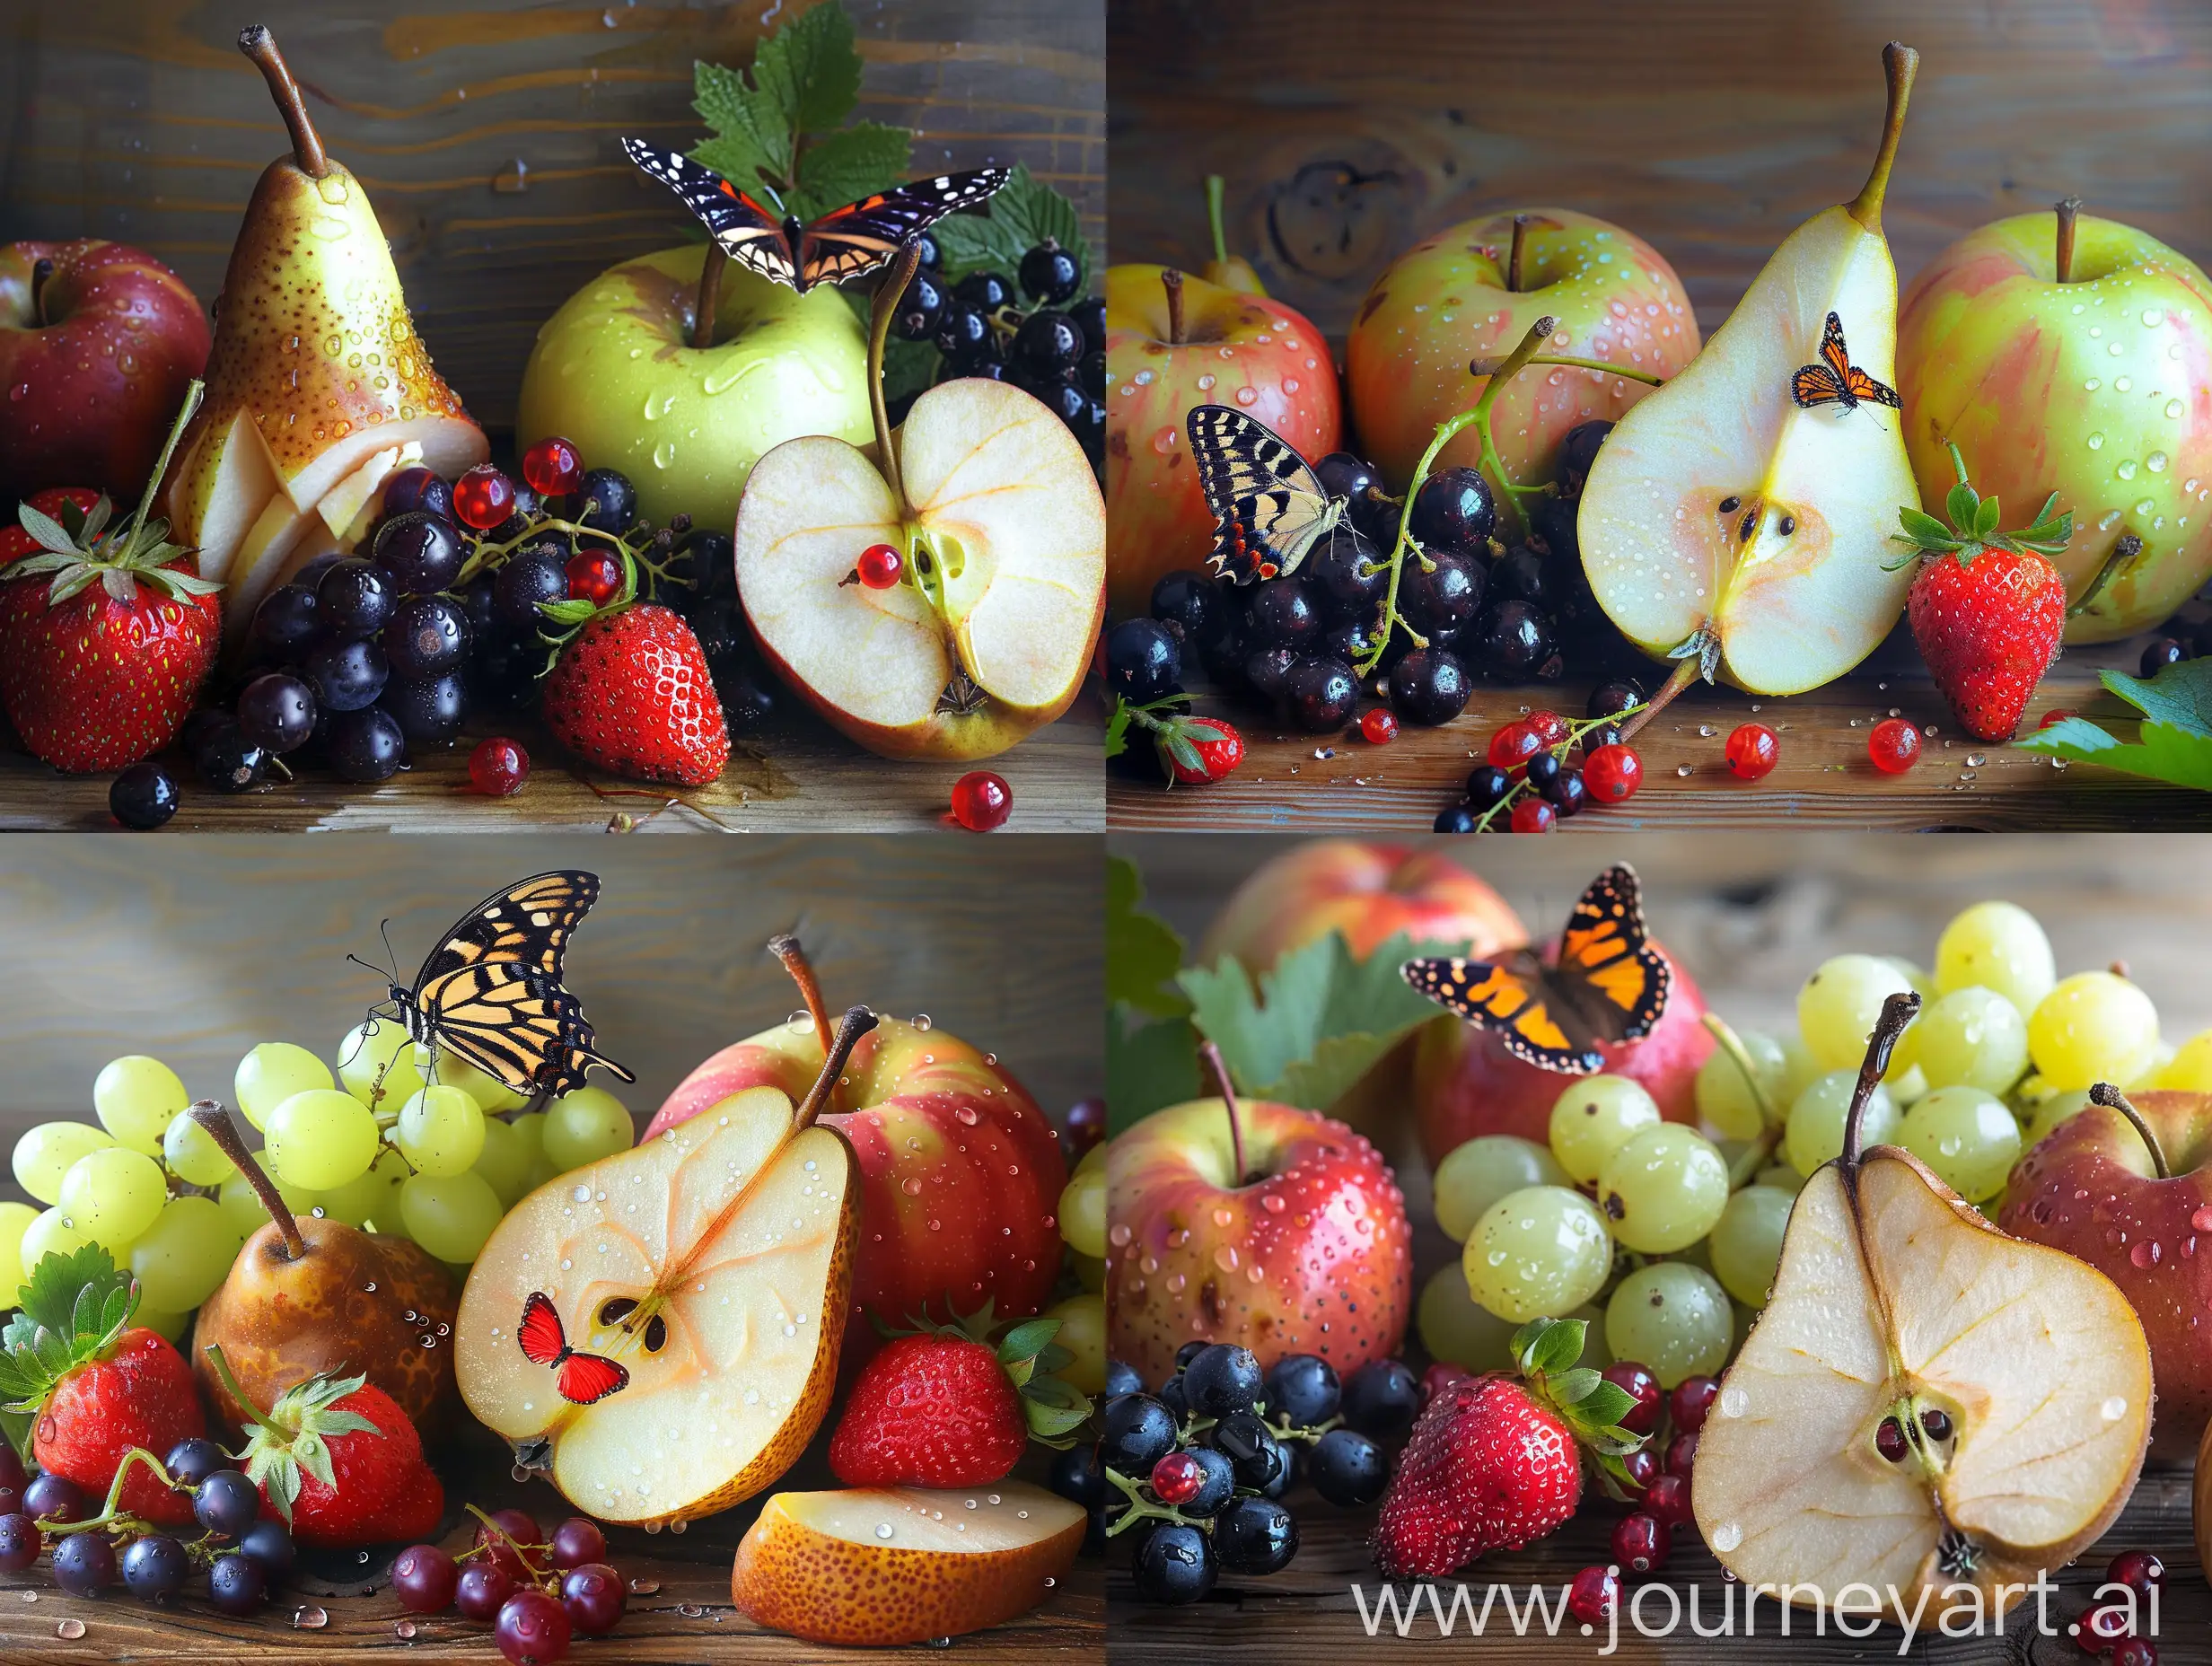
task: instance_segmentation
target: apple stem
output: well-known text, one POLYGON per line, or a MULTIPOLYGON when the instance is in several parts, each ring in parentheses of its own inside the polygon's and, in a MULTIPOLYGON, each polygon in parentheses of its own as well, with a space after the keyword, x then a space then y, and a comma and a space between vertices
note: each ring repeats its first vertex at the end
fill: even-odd
POLYGON ((826 1049, 832 1032, 831 1021, 815 973, 805 955, 797 936, 792 934, 780 934, 769 940, 768 948, 781 962, 798 987, 806 1005, 816 1035, 823 1039, 826 1049))
POLYGON ((2067 606, 2067 618, 2071 618, 2087 611, 2112 577, 2142 551, 2142 539, 2130 530, 2123 530, 2082 595, 2067 606))
POLYGON ((1595 371, 1655 387, 1664 385, 1665 378, 1655 373, 1617 364, 1608 361, 1578 356, 1538 355, 1531 357, 1526 364, 1572 367, 1595 371))
POLYGON ((1216 262, 1225 265, 1227 259, 1224 224, 1224 178, 1218 174, 1210 174, 1205 179, 1210 231, 1216 262))
POLYGON ((2164 1180, 2172 1179, 2172 1171, 2161 1144, 2139 1110, 2135 1108, 2120 1088, 2111 1083, 2099 1082, 2087 1090, 2091 1102, 2120 1113, 2132 1125, 2149 1150, 2157 1179, 2164 1180))
POLYGON ((285 1432, 276 1427, 246 1394, 235 1379, 219 1344, 210 1344, 202 1350, 210 1362, 223 1387, 242 1409, 250 1423, 281 1438, 285 1437, 285 1432))
POLYGON ((1187 338, 1182 291, 1184 275, 1174 267, 1163 269, 1161 280, 1165 292, 1169 320, 1169 344, 1174 347, 1185 345, 1187 338))
POLYGON ((1513 216, 1511 239, 1505 276, 1506 291, 1518 294, 1523 287, 1523 264, 1526 229, 1531 216, 1525 213, 1517 213, 1513 216))
POLYGON ((879 1017, 863 1005, 847 1009, 826 1053, 824 1066, 804 1100, 794 1113, 793 1134, 811 1127, 828 1103, 856 1044, 862 1037, 877 1027, 879 1017))
POLYGON ((1867 232, 1881 235, 1883 200, 1902 129, 1910 92, 1919 57, 1916 50, 1893 40, 1883 47, 1883 56, 1887 82, 1887 108, 1880 148, 1869 177, 1858 195, 1846 209, 1867 232))
POLYGON ((2068 197, 2053 205, 2057 222, 2055 263, 2056 281, 2062 285, 2070 283, 2076 241, 2077 215, 2083 200, 2080 197, 2068 197))
POLYGON ((898 304, 917 270, 921 256, 918 241, 909 241, 901 248, 890 272, 878 286, 873 298, 868 363, 871 407, 879 454, 879 465, 902 520, 911 520, 911 511, 904 490, 901 469, 893 440, 883 389, 883 364, 889 336, 898 304))
POLYGON ((303 95, 286 65, 268 26, 253 23, 241 31, 237 42, 240 51, 259 68, 289 131, 297 164, 309 177, 319 180, 327 177, 332 167, 304 106, 303 95))
POLYGON ((690 346, 694 350, 705 351, 712 346, 715 337, 720 285, 728 257, 719 243, 709 244, 702 268, 697 297, 690 346))
POLYGON ((1652 699, 1631 710, 1620 726, 1622 741, 1629 741, 1657 715, 1701 677, 1704 655, 1690 653, 1676 662, 1675 668, 1652 699))
POLYGON ((1865 1107, 1886 1073, 1896 1043, 1921 1007, 1921 996, 1910 991, 1888 995, 1870 1037, 1867 1049, 1852 1096, 1845 1124, 1841 1161, 1846 1171, 1855 1171, 1859 1163, 1865 1107))
POLYGON ((1214 1078, 1224 1104, 1230 1132, 1235 1187, 1242 1188, 1246 1182, 1245 1162, 1239 1110, 1231 1075, 1217 1045, 1209 1039, 1201 1042, 1198 1051, 1201 1059, 1214 1078))
POLYGON ((281 1233, 288 1259, 303 1259, 309 1250, 291 1210, 285 1203, 272 1179, 248 1150, 230 1116, 222 1105, 213 1100, 201 1100, 189 1106, 189 1114, 245 1178, 281 1233))
POLYGON ((49 257, 41 257, 34 262, 31 281, 31 296, 35 324, 40 328, 47 327, 48 321, 44 308, 44 289, 54 270, 54 260, 49 257))

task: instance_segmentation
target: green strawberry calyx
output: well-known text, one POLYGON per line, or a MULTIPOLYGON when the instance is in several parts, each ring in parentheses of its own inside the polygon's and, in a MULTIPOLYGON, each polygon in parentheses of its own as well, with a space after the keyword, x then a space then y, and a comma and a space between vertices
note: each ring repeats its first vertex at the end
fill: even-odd
POLYGON ((1946 442, 1958 477, 1944 504, 1948 523, 1912 505, 1899 510, 1901 531, 1891 539, 1908 547, 1908 552, 1885 571, 1954 556, 1962 568, 1990 549, 2017 555, 2032 553, 2050 559, 2065 551, 2074 531, 2072 511, 2057 512, 2058 492, 2050 493, 2031 526, 2010 533, 2000 530, 2001 510, 1997 497, 1982 497, 1970 481, 1968 470, 1957 443, 1946 442))
POLYGON ((58 607, 98 583, 114 602, 131 603, 142 581, 170 600, 188 602, 222 589, 220 584, 172 565, 193 551, 168 541, 169 522, 152 514, 154 501, 177 443, 200 402, 204 383, 192 381, 135 513, 111 526, 115 505, 104 492, 88 510, 66 504, 58 520, 23 503, 18 510, 18 522, 41 550, 10 564, 0 575, 6 582, 48 578, 48 608, 58 607))
POLYGON ((1624 1490, 1633 1485, 1623 1459, 1644 1446, 1647 1438, 1622 1427, 1620 1422, 1637 1404, 1627 1390, 1604 1379, 1598 1370, 1579 1364, 1586 1339, 1587 1321, 1539 1318, 1527 1322, 1514 1337, 1509 1346, 1526 1391, 1536 1403, 1561 1421, 1605 1479, 1624 1490))
POLYGON ((247 1477, 263 1488, 289 1527, 303 1474, 335 1490, 337 1484, 328 1442, 331 1437, 350 1433, 384 1434, 372 1420, 337 1404, 365 1385, 364 1373, 341 1378, 329 1372, 313 1376, 285 1390, 266 1412, 255 1407, 238 1386, 218 1344, 205 1350, 225 1390, 245 1412, 250 1425, 245 1446, 231 1455, 243 1461, 247 1477))
POLYGON ((939 1326, 926 1314, 909 1318, 909 1328, 900 1330, 877 1326, 885 1337, 933 1336, 975 1343, 989 1349, 1019 1393, 1025 1424, 1031 1439, 1059 1451, 1075 1444, 1075 1432, 1089 1419, 1092 1400, 1058 1373, 1073 1362, 1074 1355, 1053 1340, 1061 1325, 1059 1320, 1035 1318, 1014 1323, 995 1343, 991 1335, 999 1326, 993 1317, 995 1296, 975 1313, 963 1317, 948 1304, 952 1322, 939 1326))
POLYGON ((1230 740, 1233 732, 1219 721, 1196 716, 1177 708, 1189 706, 1190 696, 1179 692, 1143 705, 1133 704, 1118 695, 1106 734, 1106 756, 1112 758, 1128 749, 1128 729, 1134 726, 1150 733, 1169 786, 1176 785, 1175 765, 1199 775, 1211 773, 1198 746, 1230 740))
POLYGON ((16 1296, 20 1310, 0 1333, 0 1407, 11 1413, 36 1414, 63 1378, 79 1366, 104 1358, 127 1327, 139 1303, 138 1284, 127 1269, 118 1269, 106 1249, 89 1243, 70 1253, 48 1252, 32 1269, 16 1296))

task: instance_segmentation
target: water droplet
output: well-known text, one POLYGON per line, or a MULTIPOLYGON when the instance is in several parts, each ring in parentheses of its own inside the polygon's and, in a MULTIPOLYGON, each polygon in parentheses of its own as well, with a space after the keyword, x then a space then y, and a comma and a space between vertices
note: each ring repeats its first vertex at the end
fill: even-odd
POLYGON ((2105 437, 2102 431, 2091 433, 2086 438, 2085 443, 2088 449, 2094 451, 2101 450, 2105 442, 2105 437))
POLYGON ((677 1611, 680 1616, 689 1618, 701 1618, 705 1612, 704 1608, 699 1605, 687 1601, 679 1604, 677 1611))
POLYGON ((2163 321, 2163 311, 2154 307, 2144 311, 2141 316, 2143 325, 2146 328, 2157 328, 2163 321))
POLYGON ((414 1621, 408 1619, 401 1619, 396 1623, 393 1629, 395 1636, 403 1641, 412 1640, 417 1634, 417 1627, 414 1621))
POLYGON ((878 1524, 875 1530, 876 1536, 879 1539, 889 1540, 894 1536, 894 1530, 891 1524, 886 1522, 878 1524))
POLYGON ((912 1022, 913 1026, 917 1030, 928 1031, 933 1028, 933 1020, 927 1013, 916 1015, 912 1022))
POLYGON ((1742 1530, 1740 1525, 1733 1521, 1725 1521, 1716 1525, 1709 1537, 1711 1548, 1717 1553, 1725 1554, 1736 1548, 1742 1541, 1742 1530))
POLYGON ((2084 384, 2085 390, 2094 392, 2099 390, 2102 385, 2101 378, 2093 377, 2086 380, 2084 384))
POLYGON ((1238 388, 1234 395, 1235 402, 1241 406, 1250 407, 1257 401, 1258 390, 1250 385, 1238 388))
POLYGON ((1718 1409, 1723 1416, 1733 1418, 1742 1416, 1748 1407, 1748 1392, 1739 1385, 1731 1385, 1724 1389, 1718 1399, 1718 1409))
POLYGON ((1679 777, 1690 777, 1694 772, 1693 767, 1686 763, 1679 766, 1676 772, 1679 777))
POLYGON ((658 1580, 641 1576, 631 1578, 628 1583, 628 1589, 632 1594, 647 1595, 657 1593, 661 1588, 661 1583, 658 1580))
POLYGON ((2116 466, 2115 472, 2118 478, 2123 480, 2131 480, 2136 477, 2138 468, 2137 461, 2131 459, 2120 461, 2116 466))
POLYGON ((2127 1411, 2127 1401, 2123 1397, 2112 1396, 2102 1401, 2099 1408, 2102 1418, 2107 1422, 2117 1422, 2127 1411))
POLYGON ((295 1609, 291 1621, 294 1627, 300 1629, 321 1629, 329 1625, 329 1616, 327 1610, 317 1605, 303 1605, 295 1609))
POLYGON ((580 1184, 572 1190, 572 1198, 578 1204, 592 1201, 592 1189, 590 1186, 580 1184))
POLYGON ((2167 453, 2162 451, 2154 451, 2146 456, 2144 461, 2145 468, 2154 473, 2163 472, 2168 468, 2170 460, 2167 453))

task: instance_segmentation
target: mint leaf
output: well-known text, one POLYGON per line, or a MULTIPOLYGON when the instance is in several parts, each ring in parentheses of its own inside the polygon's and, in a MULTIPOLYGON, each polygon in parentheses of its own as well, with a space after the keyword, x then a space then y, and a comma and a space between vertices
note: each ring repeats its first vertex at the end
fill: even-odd
POLYGON ((977 270, 995 270, 1012 277, 1024 252, 1050 237, 1075 256, 1087 278, 1093 265, 1073 201, 1031 175, 1024 164, 1016 164, 1006 185, 989 200, 987 214, 959 214, 940 221, 933 232, 940 249, 946 277, 951 282, 977 270))
POLYGON ((2109 669, 2100 673, 2106 688, 2145 714, 2145 717, 2206 737, 2212 737, 2212 658, 2199 658, 2163 668, 2155 677, 2146 680, 2109 669))
POLYGON ((773 101, 751 87, 738 72, 699 60, 694 64, 695 90, 694 109, 716 135, 693 149, 691 158, 724 175, 741 189, 766 196, 769 202, 780 202, 780 189, 790 181, 794 140, 788 120, 773 101))
POLYGON ((808 137, 797 155, 798 185, 785 196, 787 209, 809 220, 905 181, 912 137, 909 130, 870 121, 808 137))
POLYGON ((841 4, 833 0, 796 16, 759 45, 753 67, 753 83, 774 101, 792 128, 801 131, 838 127, 855 108, 861 83, 862 63, 854 44, 854 29, 841 4))
POLYGON ((2095 764, 2121 773, 2212 792, 2212 659, 2198 659, 2166 667, 2147 681, 2111 669, 2100 673, 2105 688, 2145 714, 2136 743, 2126 743, 2083 716, 2067 717, 2014 743, 2018 750, 2095 764))
POLYGON ((1172 1017, 1189 1013, 1191 1003, 1175 983, 1184 948, 1180 937, 1162 920, 1142 908, 1143 885, 1137 868, 1124 857, 1109 857, 1106 889, 1105 929, 1106 992, 1108 1000, 1149 1015, 1172 1017))
POLYGON ((1124 1007, 1109 1013, 1106 1041, 1106 1087, 1110 1133, 1118 1134, 1158 1109, 1201 1097, 1196 1053, 1199 1037, 1188 1019, 1178 1017, 1144 1025, 1129 1025, 1124 1007))
POLYGON ((1011 277, 1027 247, 1008 226, 985 215, 958 213, 938 222, 932 232, 939 246, 945 277, 950 283, 976 271, 995 270, 1011 277))

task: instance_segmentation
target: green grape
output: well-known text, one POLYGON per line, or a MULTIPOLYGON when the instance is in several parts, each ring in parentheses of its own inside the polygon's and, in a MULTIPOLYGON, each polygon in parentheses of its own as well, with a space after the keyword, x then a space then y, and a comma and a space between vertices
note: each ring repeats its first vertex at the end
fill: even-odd
POLYGON ((2026 910, 2007 901, 1987 901, 1971 906, 1947 923, 1938 942, 1936 960, 1936 983, 1943 994, 1971 986, 1988 987, 2010 1001, 2023 1015, 2032 1012, 2056 983, 2055 962, 2050 944, 2040 923, 2026 910))
POLYGON ((1761 1094, 1778 1120, 1786 1113, 1789 1066, 1782 1044, 1758 1031, 1738 1031, 1735 1037, 1751 1069, 1748 1081, 1744 1068, 1725 1045, 1716 1045, 1698 1069, 1694 1084, 1695 1103, 1700 1117, 1726 1138, 1750 1141, 1761 1132, 1765 1123, 1759 1106, 1761 1094))
POLYGON ((1554 1103, 1549 1124, 1549 1140, 1554 1156, 1574 1181, 1585 1186, 1594 1182, 1611 1155, 1628 1141, 1662 1120, 1656 1103, 1638 1083, 1620 1075, 1596 1074, 1577 1081, 1565 1090, 1554 1103))
POLYGON ((2039 1144, 2063 1123, 2087 1108, 2090 1103, 2086 1090, 2075 1090, 2049 1095, 2038 1101, 2032 1112, 2023 1141, 2024 1145, 2031 1148, 2039 1144))
POLYGON ((524 1190, 532 1190, 557 1176, 560 1171, 545 1154, 543 1142, 546 1116, 544 1112, 529 1112, 512 1118, 510 1124, 528 1156, 529 1165, 524 1190))
POLYGON ((241 1060, 233 1078, 237 1105, 255 1128, 265 1131, 276 1108, 295 1094, 314 1090, 331 1090, 335 1082, 329 1068, 309 1049, 286 1042, 263 1042, 251 1048, 241 1060))
POLYGON ((1612 1244, 1597 1206, 1577 1191, 1557 1186, 1534 1186, 1507 1195, 1485 1213, 1466 1241, 1462 1259, 1471 1296, 1494 1315, 1518 1324, 1541 1315, 1555 1315, 1593 1298, 1611 1269, 1612 1244))
POLYGON ((195 1309, 222 1285, 243 1241, 215 1200, 196 1195, 171 1199, 131 1247, 128 1264, 146 1303, 158 1310, 180 1313, 195 1309))
POLYGON ((171 1173, 189 1184, 206 1187, 218 1186, 236 1170, 212 1137, 187 1111, 180 1111, 171 1121, 161 1141, 161 1152, 171 1173))
POLYGON ((1802 1188, 1806 1178, 1790 1162, 1782 1161, 1763 1169, 1753 1178, 1752 1185, 1780 1190, 1794 1197, 1802 1188))
POLYGON ((78 1228, 104 1247, 120 1262, 130 1245, 152 1225, 167 1198, 166 1179, 159 1165, 150 1156, 118 1145, 90 1153, 72 1166, 64 1179, 58 1204, 78 1228))
POLYGON ((1593 1302, 1578 1307, 1558 1317, 1564 1320, 1579 1320, 1586 1326, 1584 1348, 1578 1364, 1601 1371, 1617 1359, 1608 1342, 1604 1311, 1593 1302))
POLYGON ((1979 1203, 1999 1194, 2022 1149, 2021 1130, 2012 1112, 1994 1095, 1971 1086, 1952 1086, 1932 1092, 1905 1113, 1897 1143, 1922 1160, 1941 1179, 1970 1202, 1979 1203))
POLYGON ((16 1294, 24 1282, 25 1268, 21 1258, 21 1247, 25 1232, 40 1213, 30 1205, 10 1201, 0 1203, 0 1311, 16 1304, 16 1294))
MULTIPOLYGON (((242 1173, 235 1173, 220 1184, 216 1201, 235 1231, 247 1237, 271 1221, 254 1189, 242 1173)), ((320 1193, 288 1184, 274 1172, 264 1151, 250 1153, 258 1166, 275 1182, 281 1200, 294 1215, 305 1216, 320 1206, 320 1193)))
MULTIPOLYGON (((1856 1070, 1837 1070, 1816 1079, 1799 1096, 1791 1109, 1783 1142, 1787 1156, 1801 1176, 1808 1178, 1823 1163, 1841 1154, 1845 1127, 1858 1074, 1856 1070)), ((1900 1115, 1885 1086, 1877 1084, 1865 1108, 1862 1122, 1862 1148, 1892 1140, 1900 1115)))
POLYGON ((1932 1089, 1968 1085, 1996 1095, 2009 1091, 2027 1069, 2029 1059, 2026 1020, 2009 1000, 1997 992, 1979 986, 1947 992, 1924 1010, 1906 1034, 1913 1044, 1913 1057, 1932 1089))
POLYGON ((1924 1004, 1932 1001, 1937 993, 1933 977, 1909 959, 1898 956, 1879 957, 1904 976, 1913 991, 1921 996, 1924 1004))
POLYGON ((1652 1372, 1669 1390, 1691 1375, 1717 1375, 1726 1363, 1734 1332, 1734 1316, 1726 1293, 1712 1275, 1679 1261, 1661 1261, 1632 1272, 1622 1280, 1607 1303, 1604 1331, 1614 1359, 1637 1361, 1652 1372))
POLYGON ((629 1112, 613 1094, 603 1089, 587 1086, 555 1100, 546 1112, 542 1133, 543 1154, 563 1173, 633 1146, 636 1128, 629 1112))
POLYGON ((1721 1215, 1729 1197, 1729 1171, 1718 1150, 1700 1134, 1682 1125, 1663 1123, 1640 1131, 1610 1155, 1597 1179, 1598 1195, 1614 1237, 1627 1249, 1644 1254, 1663 1254, 1685 1249, 1707 1236, 1721 1215))
POLYGON ((452 1265, 472 1263, 503 1215, 497 1196, 480 1175, 464 1172, 447 1176, 414 1175, 399 1189, 400 1215, 407 1235, 434 1258, 452 1265))
POLYGON ((457 1087, 426 1086, 409 1098, 400 1109, 394 1139, 401 1153, 418 1172, 435 1175, 453 1175, 470 1169, 483 1150, 485 1118, 475 1100, 457 1087))
POLYGON ((281 1181, 320 1192, 341 1186, 363 1175, 378 1153, 382 1139, 373 1114, 349 1093, 328 1087, 297 1092, 272 1109, 264 1130, 270 1171, 281 1181))
POLYGON ((2155 1084, 2158 1088, 2212 1094, 2212 1030, 2206 1030, 2189 1039, 2158 1071, 2155 1084))
POLYGON ((417 1043, 412 1062, 422 1083, 455 1086, 469 1093, 487 1115, 521 1108, 529 1098, 443 1047, 439 1048, 433 1064, 429 1049, 417 1043))
POLYGON ((1456 1262, 1439 1267, 1423 1286, 1417 1307, 1416 1324, 1422 1344, 1432 1357, 1478 1372, 1508 1369, 1513 1363, 1509 1343, 1519 1327, 1489 1312, 1472 1299, 1463 1267, 1456 1262))
POLYGON ((425 1085, 415 1064, 415 1048, 404 1026, 388 1018, 371 1017, 346 1035, 338 1050, 337 1074, 339 1084, 373 1111, 391 1113, 425 1085))
POLYGON ((131 1321, 134 1327, 152 1329, 173 1345, 181 1346, 186 1330, 191 1322, 192 1315, 189 1312, 157 1310, 142 1302, 134 1311, 131 1321))
POLYGON ((525 1195, 531 1156, 528 1144, 509 1122, 492 1117, 483 1118, 484 1145, 472 1169, 490 1184, 505 1208, 511 1208, 525 1195))
POLYGON ((1813 1056, 1825 1069, 1858 1068, 1865 1056, 1870 1036, 1889 995, 1910 992, 1910 982, 1892 963, 1872 955, 1851 953, 1831 958, 1819 967, 1798 993, 1796 1012, 1801 1033, 1813 1056))
POLYGON ((2148 996, 2135 985, 2107 970, 2075 974, 2056 985, 2035 1007, 2027 1024, 2029 1052, 2037 1070, 2050 1086, 2062 1091, 2086 1088, 2102 1080, 2121 1085, 2137 1079, 2151 1063, 2159 1039, 2157 1013, 2148 996))
POLYGON ((1056 1216, 1063 1241, 1079 1254, 1102 1258, 1106 1248, 1106 1178, 1102 1171, 1094 1168, 1070 1179, 1060 1196, 1056 1216))
POLYGON ((1792 1034, 1783 1038, 1781 1041, 1786 1071, 1784 1091, 1779 1105, 1786 1118, 1787 1108, 1806 1087, 1824 1071, 1800 1037, 1792 1034))
POLYGON ((26 1280, 48 1255, 70 1255, 94 1241, 90 1232, 75 1223, 66 1209, 53 1206, 40 1212, 25 1230, 18 1250, 26 1280))
POLYGON ((1784 1235, 1795 1204, 1792 1193, 1771 1187, 1753 1184, 1733 1195, 1710 1236, 1709 1250, 1715 1274, 1732 1296, 1753 1308, 1764 1307, 1776 1275, 1784 1235))
POLYGON ((20 1137, 13 1153, 13 1172, 19 1185, 40 1204, 51 1206, 59 1202, 63 1182, 69 1170, 86 1154, 115 1145, 114 1138, 102 1128, 85 1123, 49 1122, 33 1126, 20 1137))
POLYGON ((1532 1185, 1570 1185, 1569 1177, 1547 1146, 1513 1136, 1484 1136, 1465 1142, 1454 1148, 1437 1166, 1433 1178, 1434 1212, 1438 1225, 1454 1242, 1463 1242, 1478 1220, 1502 1197, 1532 1185))
POLYGON ((399 1219, 398 1194, 408 1175, 408 1165, 399 1152, 387 1146, 363 1174, 344 1185, 317 1194, 315 1206, 327 1215, 358 1228, 377 1222, 396 1232, 399 1219))
POLYGON ((171 1118, 190 1103, 188 1093, 173 1069, 148 1056, 127 1056, 110 1060, 100 1072, 93 1085, 94 1108, 101 1123, 120 1145, 150 1156, 160 1155, 163 1134, 171 1118))
POLYGON ((1930 1083, 1918 1064, 1915 1063, 1900 1072, 1893 1067, 1884 1077, 1884 1084, 1894 1103, 1901 1109, 1909 1107, 1930 1091, 1930 1083))
POLYGON ((2178 1049, 2172 1044, 2161 1039, 2154 1046, 2149 1061, 2134 1075, 2120 1083, 2129 1092, 2147 1091, 2155 1086, 2164 1072, 2178 1056, 2178 1049))
POLYGON ((1085 1293, 1069 1297, 1047 1309, 1041 1318, 1059 1320, 1059 1328, 1051 1340, 1073 1355, 1071 1362, 1053 1372, 1084 1394, 1102 1395, 1105 1385, 1107 1326, 1104 1302, 1102 1296, 1085 1293))

